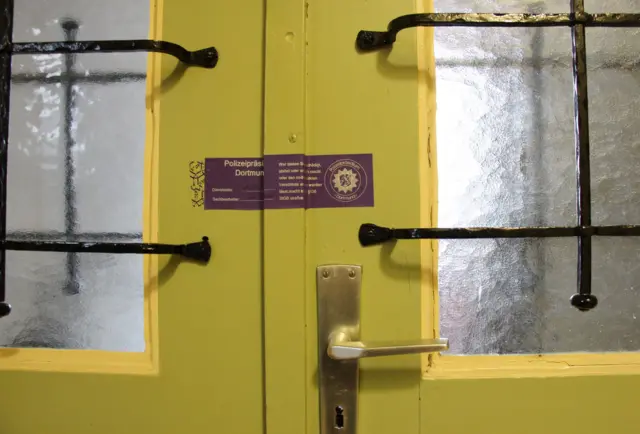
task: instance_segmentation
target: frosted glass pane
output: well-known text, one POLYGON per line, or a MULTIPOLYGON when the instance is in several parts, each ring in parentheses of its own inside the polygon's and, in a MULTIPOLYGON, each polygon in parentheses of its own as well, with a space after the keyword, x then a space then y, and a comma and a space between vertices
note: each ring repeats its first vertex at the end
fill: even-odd
POLYGON ((65 224, 64 203, 64 149, 60 142, 60 129, 62 122, 62 89, 52 84, 25 83, 20 85, 13 85, 11 89, 9 151, 7 197, 7 230, 64 231, 65 224))
POLYGON ((591 160, 592 166, 592 211, 594 224, 640 224, 640 174, 638 170, 640 163, 640 99, 638 98, 640 71, 638 64, 638 54, 640 50, 640 29, 587 29, 588 71, 588 83, 590 91, 591 160))
POLYGON ((145 135, 145 68, 146 54, 86 54, 75 56, 73 75, 77 78, 70 84, 63 67, 64 55, 26 56, 14 56, 14 83, 12 89, 10 111, 10 138, 11 144, 8 177, 8 224, 10 228, 29 231, 33 229, 64 230, 66 213, 72 212, 77 231, 124 232, 139 234, 142 229, 143 180, 145 135), (86 68, 85 63, 94 63, 99 58, 111 67, 86 68), (69 165, 72 172, 71 179, 67 179, 69 165), (49 83, 39 83, 43 76, 49 83), (108 206, 116 200, 118 206, 108 206))
POLYGON ((474 240, 444 241, 440 243, 440 271, 441 335, 450 339, 450 354, 503 354, 579 352, 637 351, 640 347, 640 291, 637 257, 640 250, 640 238, 593 238, 593 290, 599 299, 598 307, 586 313, 577 310, 569 304, 568 297, 576 291, 576 265, 577 243, 576 239, 512 240, 474 240))
POLYGON ((617 12, 632 13, 636 13, 640 12, 640 0, 585 0, 585 11, 592 13, 602 13, 607 12, 612 13, 617 12))
POLYGON ((66 272, 66 253, 18 252, 7 252, 7 287, 13 310, 9 316, 2 319, 0 331, 0 346, 93 349, 116 351, 144 351, 142 257, 134 256, 99 254, 79 254, 78 278, 79 291, 71 296, 64 290, 68 276, 66 272))
MULTIPOLYGON (((570 320, 583 313, 569 305, 568 297, 576 291, 576 239, 518 240, 453 240, 440 242, 440 319, 441 335, 450 339, 450 354, 481 354, 536 353, 549 351, 548 346, 554 343, 558 333, 567 340, 563 343, 572 345, 572 336, 582 333, 576 326, 573 335, 570 320), (554 319, 568 314, 566 321, 562 319, 563 329, 559 329, 557 324, 549 323, 548 316, 555 312, 554 319)), ((602 310, 600 306, 592 312, 602 310)))
MULTIPOLYGON (((10 111, 7 237, 11 239, 38 239, 136 242, 141 240, 145 133, 146 53, 118 54, 92 54, 14 56, 10 111)), ((132 351, 144 351, 142 257, 131 256, 24 253, 12 253, 7 259, 7 298, 14 308, 12 314, 0 322, 0 345, 35 346, 132 351)), ((111 2, 91 2, 76 0, 40 1, 16 2, 14 37, 16 41, 32 41, 149 38, 149 1, 118 0, 111 2)))
POLYGON ((569 0, 434 0, 434 7, 437 12, 469 12, 500 13, 537 13, 541 12, 554 13, 565 13, 569 11, 569 0))
MULTIPOLYGON (((515 226, 576 225, 575 168, 570 29, 509 29, 453 28, 435 30, 439 191, 439 226, 515 226)), ((593 290, 600 300, 599 307, 585 314, 570 306, 569 297, 576 292, 576 239, 515 240, 453 240, 440 242, 439 282, 441 335, 451 339, 451 354, 493 354, 592 351, 636 351, 640 349, 640 330, 635 321, 640 312, 640 294, 636 283, 640 278, 636 263, 640 246, 640 239, 593 238, 593 290)), ((587 34, 592 160, 593 221, 597 224, 640 224, 640 177, 635 169, 640 163, 637 57, 640 45, 637 29, 589 29, 587 34)), ((435 1, 438 9, 488 11, 486 1, 435 1)), ((555 11, 546 2, 518 2, 522 9, 529 3, 530 12, 555 11)), ((616 11, 620 2, 601 2, 601 10, 616 11)), ((504 7, 505 2, 497 2, 499 12, 525 10, 504 7)))
POLYGON ((564 28, 534 29, 451 28, 436 29, 435 36, 439 186, 439 226, 509 226, 566 225, 575 223, 575 175, 572 114, 573 108, 570 56, 571 46, 569 30, 564 28))
POLYGON ((111 0, 107 2, 96 0, 15 0, 14 15, 14 41, 18 42, 39 41, 52 41, 59 40, 60 36, 59 31, 61 22, 70 18, 79 21, 81 26, 78 39, 147 39, 149 35, 149 15, 150 3, 139 0, 111 0))

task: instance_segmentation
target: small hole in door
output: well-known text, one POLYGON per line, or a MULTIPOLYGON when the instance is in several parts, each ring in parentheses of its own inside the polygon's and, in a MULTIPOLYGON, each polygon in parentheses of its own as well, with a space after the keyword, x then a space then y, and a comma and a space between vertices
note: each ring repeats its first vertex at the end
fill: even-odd
POLYGON ((335 411, 336 415, 335 416, 335 427, 336 429, 340 429, 344 428, 344 411, 342 407, 340 406, 336 406, 335 411))

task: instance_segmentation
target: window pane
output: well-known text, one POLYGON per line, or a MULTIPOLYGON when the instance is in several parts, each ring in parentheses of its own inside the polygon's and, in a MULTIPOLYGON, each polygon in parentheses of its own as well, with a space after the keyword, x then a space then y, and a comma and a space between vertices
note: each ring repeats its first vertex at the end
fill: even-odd
POLYGON ((590 95, 590 117, 592 180, 592 201, 593 223, 598 224, 640 224, 640 174, 638 170, 640 162, 640 107, 638 73, 638 56, 640 49, 640 29, 597 29, 587 29, 588 73, 588 82, 590 95))
POLYGON ((569 0, 434 0, 434 5, 437 12, 469 12, 500 13, 538 13, 542 12, 553 13, 563 13, 569 11, 569 0))
POLYGON ((146 126, 145 113, 145 98, 146 54, 112 54, 94 55, 78 56, 78 74, 86 76, 87 82, 76 85, 74 94, 75 106, 78 117, 75 124, 76 160, 76 194, 79 231, 98 231, 142 233, 142 227, 144 155, 146 126), (88 64, 98 64, 100 60, 104 66, 89 67, 88 64), (111 202, 118 206, 107 206, 111 202))
POLYGON ((53 230, 65 230, 65 214, 72 212, 75 216, 77 230, 88 231, 142 233, 143 180, 145 133, 145 54, 86 54, 76 56, 75 83, 69 83, 61 66, 64 62, 63 55, 19 56, 14 58, 14 75, 10 111, 10 149, 8 179, 8 225, 10 229, 29 231, 34 229, 53 230), (111 68, 85 68, 85 58, 103 58, 102 63, 111 63, 111 68))
POLYGON ((116 351, 144 351, 142 256, 97 254, 78 254, 78 271, 76 275, 79 290, 73 294, 68 291, 67 255, 63 253, 19 252, 7 252, 7 289, 13 309, 12 314, 2 319, 0 333, 0 346, 93 349, 116 351))
MULTIPOLYGON (((575 224, 575 163, 573 139, 573 106, 570 32, 565 28, 531 29, 452 28, 436 30, 435 48, 436 60, 438 171, 439 175, 439 227, 472 226, 538 226, 575 224)), ((546 334, 548 305, 552 303, 573 316, 568 298, 576 289, 576 241, 572 239, 555 240, 457 240, 440 242, 439 280, 441 335, 450 338, 452 354, 524 353, 545 351, 548 344, 546 334)))
MULTIPOLYGON (((11 94, 8 181, 7 238, 137 242, 141 240, 142 222, 145 132, 146 54, 91 54, 14 56, 11 94)), ((142 257, 132 255, 52 254, 23 252, 7 255, 7 298, 14 308, 0 332, 0 345, 84 348, 124 351, 144 351, 142 257)), ((92 2, 61 0, 56 2, 44 1, 36 8, 32 2, 16 1, 15 39, 25 41, 148 38, 149 1, 92 2), (75 24, 69 27, 70 16, 75 24)))
MULTIPOLYGON (((570 35, 567 29, 530 29, 505 33, 496 29, 436 29, 438 169, 439 173, 439 226, 510 226, 575 225, 575 179, 570 35)), ((569 297, 577 291, 576 266, 576 239, 516 240, 456 240, 440 242, 439 278, 441 335, 451 338, 452 354, 640 351, 640 332, 635 321, 640 309, 635 260, 640 249, 640 238, 593 238, 593 291, 600 299, 599 307, 585 314, 570 306, 569 297)), ((637 139, 638 111, 636 63, 640 32, 634 29, 587 29, 587 38, 590 106, 593 222, 597 224, 640 224, 640 177, 635 169, 640 163, 637 139)), ((618 8, 623 2, 601 2, 598 11, 640 12, 640 8, 618 8)))
POLYGON ((640 288, 638 284, 637 255, 640 250, 640 238, 593 238, 593 290, 599 299, 599 307, 586 313, 579 311, 569 304, 569 298, 576 290, 576 269, 577 241, 572 239, 518 240, 454 240, 441 242, 440 282, 456 282, 456 284, 440 285, 441 320, 441 335, 450 338, 450 354, 484 354, 634 351, 640 350, 640 288))
POLYGON ((617 12, 632 13, 636 13, 640 12, 640 0, 585 0, 585 10, 592 13, 602 13, 607 12, 612 13, 617 12))
POLYGON ((53 84, 26 83, 11 86, 9 151, 7 198, 7 230, 41 231, 64 231, 65 224, 64 205, 64 157, 60 139, 63 111, 61 105, 63 95, 62 88, 53 84))
POLYGON ((571 225, 575 223, 575 166, 574 162, 572 78, 570 58, 571 46, 569 29, 560 28, 539 29, 450 28, 435 30, 437 108, 437 128, 439 187, 439 226, 512 226, 571 225))
MULTIPOLYGON (((457 354, 539 353, 548 351, 548 346, 555 342, 557 333, 568 338, 563 344, 573 345, 571 328, 567 335, 566 321, 562 321, 563 329, 559 329, 559 324, 546 318, 552 313, 551 306, 570 319, 581 313, 570 305, 568 299, 575 292, 577 240, 568 239, 521 240, 453 240, 440 242, 440 334, 450 339, 450 353, 457 354)), ((583 332, 576 328, 574 335, 583 332)))
POLYGON ((147 39, 149 34, 149 1, 137 0, 109 0, 108 2, 80 0, 15 0, 14 15, 14 41, 18 42, 39 41, 51 41, 60 40, 60 25, 66 19, 73 19, 79 21, 80 27, 78 39, 86 40, 111 39, 147 39))

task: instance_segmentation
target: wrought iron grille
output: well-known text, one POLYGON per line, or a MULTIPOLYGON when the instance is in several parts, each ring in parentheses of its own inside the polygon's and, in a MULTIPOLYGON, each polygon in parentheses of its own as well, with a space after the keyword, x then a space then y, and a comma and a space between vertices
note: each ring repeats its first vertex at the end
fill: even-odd
MULTIPOLYGON (((7 315, 12 311, 6 297, 6 250, 29 251, 66 252, 67 256, 66 267, 67 281, 66 290, 74 292, 78 260, 76 253, 146 254, 173 254, 202 263, 207 263, 211 255, 211 247, 206 236, 199 242, 184 244, 173 244, 122 242, 105 242, 105 240, 127 240, 140 238, 141 234, 77 233, 74 181, 74 166, 71 154, 73 146, 70 131, 72 104, 71 91, 73 84, 80 80, 90 80, 94 82, 108 82, 111 78, 108 74, 89 77, 79 77, 74 71, 75 53, 156 52, 170 54, 187 66, 214 68, 218 61, 218 53, 214 46, 196 51, 189 51, 179 45, 170 42, 150 40, 118 40, 76 41, 78 23, 72 20, 63 20, 61 24, 65 37, 63 41, 47 42, 28 42, 16 43, 12 42, 14 0, 0 0, 0 317, 7 315), (7 234, 7 173, 9 146, 9 107, 12 82, 17 84, 36 81, 49 83, 55 81, 64 85, 65 93, 63 119, 63 140, 65 144, 65 168, 64 187, 65 231, 59 234, 43 233, 15 233, 7 234), (12 56, 22 54, 60 54, 65 54, 65 72, 60 76, 52 77, 24 75, 11 76, 12 56), (62 236, 66 241, 56 241, 62 236)), ((128 79, 138 80, 145 79, 144 75, 136 74, 128 79)))
POLYGON ((545 238, 578 237, 577 285, 578 291, 571 298, 571 304, 580 310, 587 311, 596 307, 599 300, 592 293, 592 236, 640 236, 640 225, 594 226, 591 220, 591 185, 587 74, 586 27, 640 27, 640 14, 622 13, 605 13, 591 14, 585 12, 584 0, 571 0, 570 13, 562 14, 543 14, 439 13, 415 14, 398 17, 389 23, 387 31, 359 31, 355 44, 362 51, 370 51, 392 46, 399 31, 415 26, 440 27, 469 26, 474 27, 548 27, 567 26, 571 27, 572 49, 574 116, 574 139, 576 166, 577 212, 577 225, 572 227, 528 227, 512 228, 502 227, 393 229, 370 224, 362 224, 359 233, 360 243, 365 246, 401 239, 470 239, 493 238, 545 238))

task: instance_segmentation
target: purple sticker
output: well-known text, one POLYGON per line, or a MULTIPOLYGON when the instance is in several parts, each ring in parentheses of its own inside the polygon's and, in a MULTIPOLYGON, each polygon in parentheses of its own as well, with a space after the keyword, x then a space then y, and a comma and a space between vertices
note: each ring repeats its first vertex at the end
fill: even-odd
POLYGON ((307 156, 296 154, 292 155, 268 155, 261 159, 239 158, 215 158, 206 160, 205 197, 205 209, 232 209, 245 210, 268 209, 303 208, 369 207, 374 205, 373 182, 373 163, 371 154, 307 156))
POLYGON ((205 162, 205 209, 259 210, 263 208, 263 183, 264 179, 263 160, 259 158, 207 158, 205 162))

